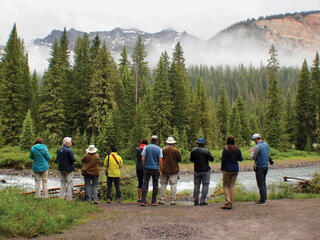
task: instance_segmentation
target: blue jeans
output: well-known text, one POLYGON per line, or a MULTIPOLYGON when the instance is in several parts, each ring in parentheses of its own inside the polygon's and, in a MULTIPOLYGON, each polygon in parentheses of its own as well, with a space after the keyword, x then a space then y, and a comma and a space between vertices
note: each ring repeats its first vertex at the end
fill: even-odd
POLYGON ((194 175, 194 201, 199 201, 200 187, 200 186, 202 182, 202 187, 201 198, 200 203, 205 203, 209 188, 210 178, 210 171, 206 171, 208 172, 195 172, 194 175))
POLYGON ((87 198, 87 201, 98 201, 98 186, 99 176, 85 175, 84 174, 85 186, 85 190, 87 198))
POLYGON ((149 186, 149 181, 152 175, 153 185, 152 204, 156 203, 156 199, 158 191, 158 182, 160 174, 159 170, 151 169, 144 169, 144 173, 142 189, 142 202, 145 203, 146 203, 146 199, 149 186))
POLYGON ((260 168, 256 168, 256 179, 259 190, 260 196, 260 201, 265 202, 267 198, 267 193, 266 180, 266 176, 268 172, 268 168, 267 167, 264 167, 260 168))

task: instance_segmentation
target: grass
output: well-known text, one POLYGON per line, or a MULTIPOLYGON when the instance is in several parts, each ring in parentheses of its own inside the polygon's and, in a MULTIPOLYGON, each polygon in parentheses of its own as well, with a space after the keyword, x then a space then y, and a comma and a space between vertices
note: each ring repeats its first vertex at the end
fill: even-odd
POLYGON ((60 199, 36 199, 32 196, 19 194, 18 190, 13 188, 9 188, 4 191, 0 191, 0 235, 10 237, 20 236, 29 237, 34 237, 42 234, 47 235, 60 232, 62 229, 66 229, 71 225, 80 221, 85 215, 99 210, 98 207, 78 201, 67 201, 60 199))

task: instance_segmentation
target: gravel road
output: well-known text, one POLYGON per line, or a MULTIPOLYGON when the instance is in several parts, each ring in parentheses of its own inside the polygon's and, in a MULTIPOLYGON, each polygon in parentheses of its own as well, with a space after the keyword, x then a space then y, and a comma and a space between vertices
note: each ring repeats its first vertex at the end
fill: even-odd
POLYGON ((66 230, 62 233, 49 236, 42 236, 37 239, 115 239, 187 239, 218 239, 231 240, 235 239, 240 240, 272 240, 279 239, 302 240, 320 240, 320 234, 319 228, 320 222, 320 199, 311 199, 307 200, 276 200, 268 201, 266 205, 257 205, 253 202, 235 203, 233 210, 224 210, 220 209, 220 204, 216 203, 205 206, 200 206, 180 205, 174 206, 166 205, 153 207, 151 206, 141 207, 135 204, 114 204, 108 205, 104 203, 100 204, 102 211, 95 215, 88 217, 91 219, 84 224, 75 226, 71 229, 66 230))

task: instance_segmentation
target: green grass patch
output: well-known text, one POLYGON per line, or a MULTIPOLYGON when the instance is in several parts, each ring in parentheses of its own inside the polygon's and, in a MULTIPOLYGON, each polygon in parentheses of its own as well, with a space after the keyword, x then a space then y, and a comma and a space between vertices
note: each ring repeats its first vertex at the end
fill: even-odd
POLYGON ((41 234, 47 235, 60 232, 62 230, 79 221, 85 215, 99 210, 98 207, 79 201, 67 201, 60 199, 36 199, 32 196, 19 194, 17 189, 9 188, 3 191, 0 191, 0 235, 11 237, 19 236, 30 237, 34 237, 41 234))

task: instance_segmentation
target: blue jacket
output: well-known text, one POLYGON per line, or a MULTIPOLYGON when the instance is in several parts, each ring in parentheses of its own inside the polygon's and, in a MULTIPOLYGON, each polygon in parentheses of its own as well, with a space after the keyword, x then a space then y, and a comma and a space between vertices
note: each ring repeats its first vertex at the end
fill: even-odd
POLYGON ((73 153, 72 149, 64 145, 65 146, 63 146, 57 150, 57 154, 58 170, 62 172, 71 172, 75 170, 74 167, 74 163, 76 160, 73 153))
POLYGON ((263 141, 261 141, 257 143, 254 149, 253 155, 252 157, 254 161, 255 159, 255 165, 257 168, 268 167, 269 155, 269 148, 268 144, 263 141))
POLYGON ((30 153, 30 157, 33 161, 32 170, 35 172, 41 172, 46 171, 50 168, 49 167, 48 161, 49 161, 51 157, 48 150, 47 146, 43 144, 36 144, 31 148, 30 153))
POLYGON ((235 147, 234 151, 231 150, 231 146, 229 145, 225 145, 227 146, 223 148, 222 156, 221 169, 222 171, 233 172, 238 172, 239 170, 239 168, 238 161, 242 161, 243 160, 241 150, 237 147, 235 147))

